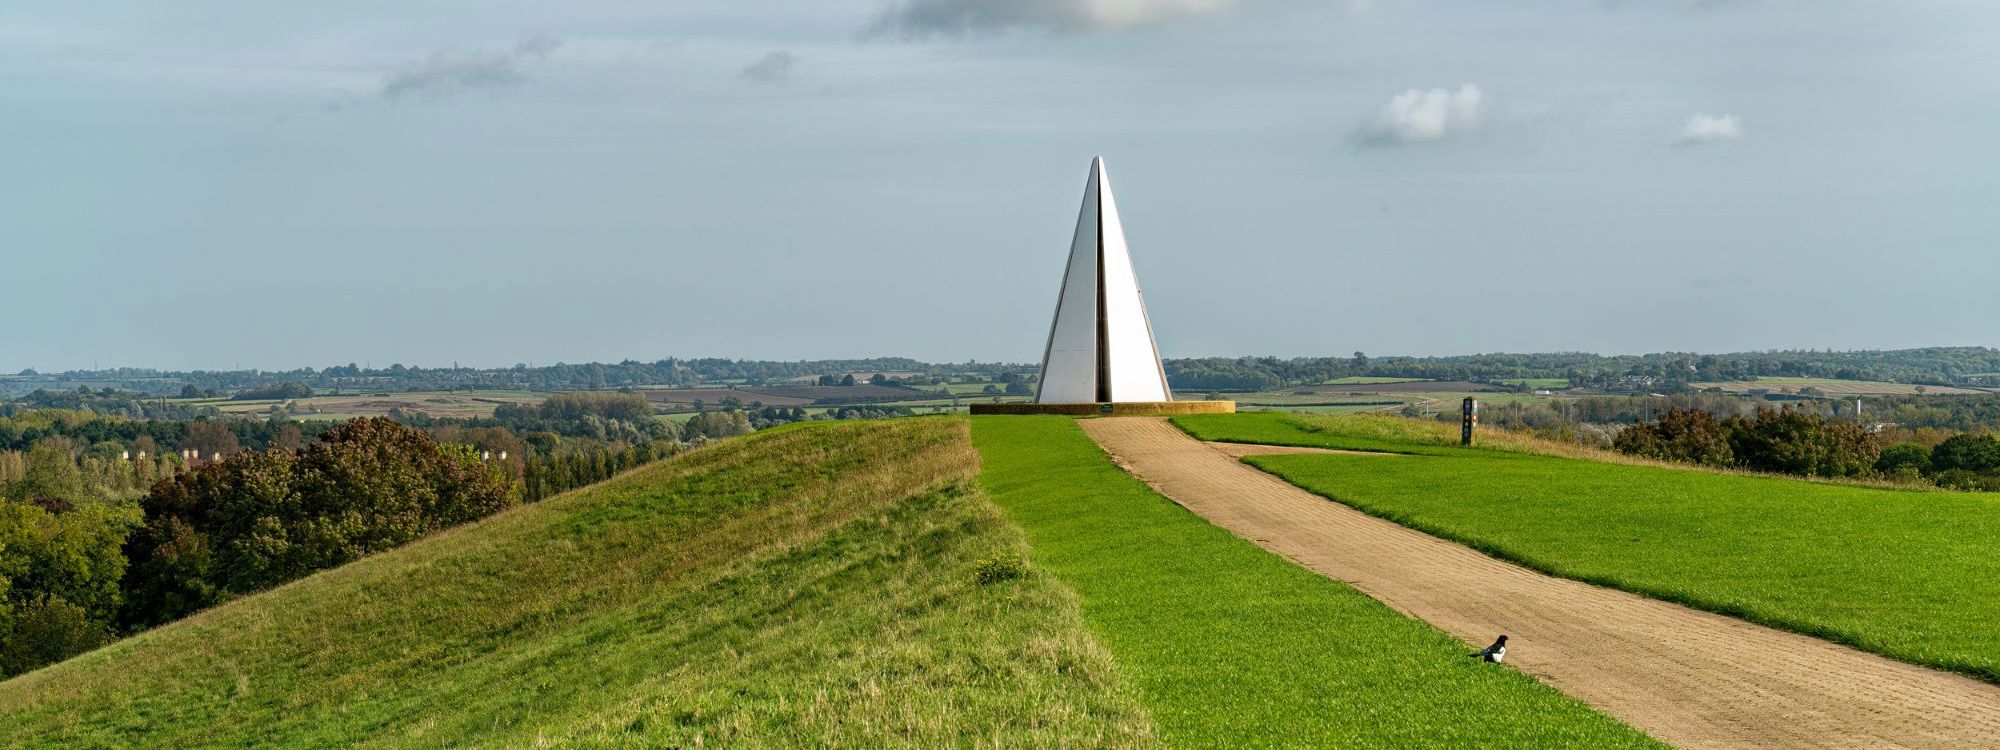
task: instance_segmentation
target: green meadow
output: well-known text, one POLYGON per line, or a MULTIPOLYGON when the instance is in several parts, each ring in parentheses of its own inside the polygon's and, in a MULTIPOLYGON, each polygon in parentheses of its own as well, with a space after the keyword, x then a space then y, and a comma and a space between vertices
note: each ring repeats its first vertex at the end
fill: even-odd
POLYGON ((1133 685, 1156 723, 1158 738, 1173 747, 1363 747, 1398 748, 1524 747, 1659 747, 1650 738, 1511 669, 1467 659, 1467 646, 1344 585, 1261 550, 1175 505, 1121 470, 1069 419, 1057 417, 974 417, 973 439, 984 461, 980 483, 1008 518, 1026 531, 1034 564, 1076 591, 1085 621, 1133 685))
POLYGON ((1456 541, 1552 574, 1626 590, 1829 639, 1892 657, 2000 682, 2000 532, 2000 494, 1908 491, 1535 454, 1536 446, 1501 433, 1486 432, 1486 447, 1467 449, 1450 444, 1454 426, 1385 417, 1327 417, 1265 413, 1176 417, 1174 423, 1201 439, 1406 453, 1396 460, 1334 455, 1255 456, 1248 461, 1308 490, 1381 517, 1456 541))

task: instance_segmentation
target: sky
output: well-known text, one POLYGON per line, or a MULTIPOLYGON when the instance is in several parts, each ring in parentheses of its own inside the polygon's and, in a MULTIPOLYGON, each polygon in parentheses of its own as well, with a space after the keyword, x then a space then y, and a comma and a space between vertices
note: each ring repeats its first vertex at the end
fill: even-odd
POLYGON ((1493 3, 1408 0, 873 0, 248 3, 0 3, 0 372, 123 366, 216 369, 375 364, 496 366, 706 356, 791 360, 875 356, 1029 362, 1040 356, 1091 157, 1103 155, 1164 356, 1418 354, 1575 350, 1610 353, 1999 344, 2000 4, 1658 0, 1493 3))

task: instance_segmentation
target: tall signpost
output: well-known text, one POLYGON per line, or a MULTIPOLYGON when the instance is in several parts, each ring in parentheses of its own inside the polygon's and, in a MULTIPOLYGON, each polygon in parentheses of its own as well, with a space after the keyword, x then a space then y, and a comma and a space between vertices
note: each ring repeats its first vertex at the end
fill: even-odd
POLYGON ((1461 445, 1472 446, 1474 439, 1474 433, 1478 420, 1478 404, 1476 398, 1468 396, 1462 402, 1462 424, 1461 445))

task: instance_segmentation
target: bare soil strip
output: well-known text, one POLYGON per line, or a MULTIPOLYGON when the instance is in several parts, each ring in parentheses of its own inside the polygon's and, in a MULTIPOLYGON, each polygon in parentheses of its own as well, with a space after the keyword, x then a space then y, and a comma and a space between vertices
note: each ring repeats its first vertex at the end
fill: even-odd
POLYGON ((1507 663, 1678 748, 2000 748, 2000 686, 1887 659, 1831 643, 1643 597, 1538 573, 1332 502, 1241 463, 1225 449, 1195 440, 1158 418, 1102 418, 1079 423, 1121 466, 1187 509, 1277 554, 1350 585, 1471 645, 1483 646, 1501 632, 1512 636, 1507 663))

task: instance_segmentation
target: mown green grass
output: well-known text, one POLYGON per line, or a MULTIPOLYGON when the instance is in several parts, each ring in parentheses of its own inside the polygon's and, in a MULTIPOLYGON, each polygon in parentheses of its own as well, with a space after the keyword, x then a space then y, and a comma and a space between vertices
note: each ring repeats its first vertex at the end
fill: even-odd
POLYGON ((2000 495, 1906 491, 1645 466, 1441 445, 1435 427, 1416 422, 1400 428, 1390 418, 1310 417, 1260 414, 1180 417, 1174 421, 1201 439, 1416 453, 1393 461, 1333 455, 1256 456, 1249 461, 1301 487, 1384 518, 1464 543, 1549 573, 1622 589, 1838 641, 1913 663, 1953 670, 2000 683, 2000 516, 2000 495))
POLYGON ((1563 696, 1519 672, 1467 658, 1465 645, 1344 585, 1265 552, 1176 506, 1116 467, 1069 419, 1057 417, 974 417, 973 438, 983 457, 982 486, 1030 538, 1032 563, 1072 586, 1082 600, 1084 618, 1139 690, 1166 744, 1177 747, 1659 747, 1642 734, 1563 696))
POLYGON ((979 494, 971 479, 978 463, 963 420, 922 419, 809 425, 726 442, 245 599, 0 685, 0 746, 12 748, 237 747, 344 748, 1149 746, 1151 721, 1083 625, 1074 595, 1044 573, 979 587, 972 570, 984 556, 1027 552, 1023 537, 979 494))

